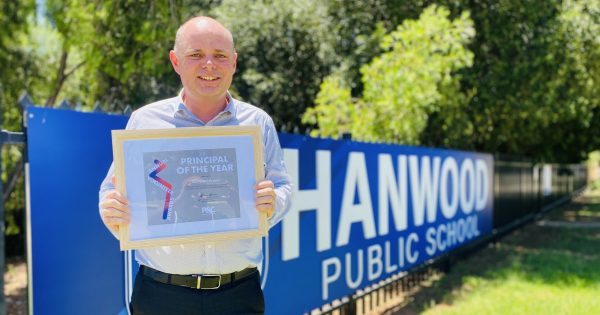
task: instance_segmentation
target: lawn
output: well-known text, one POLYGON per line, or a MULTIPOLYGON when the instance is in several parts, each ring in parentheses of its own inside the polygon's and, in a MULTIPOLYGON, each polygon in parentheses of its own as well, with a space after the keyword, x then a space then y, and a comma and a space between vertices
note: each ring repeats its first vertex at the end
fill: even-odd
POLYGON ((554 222, 561 222, 565 225, 559 227, 533 223, 515 232, 493 245, 454 265, 451 271, 440 280, 421 290, 407 308, 395 314, 408 314, 421 313, 429 315, 452 314, 600 314, 600 189, 595 189, 578 198, 573 203, 555 210, 542 220, 554 222), (585 226, 576 225, 581 222, 587 222, 585 226))

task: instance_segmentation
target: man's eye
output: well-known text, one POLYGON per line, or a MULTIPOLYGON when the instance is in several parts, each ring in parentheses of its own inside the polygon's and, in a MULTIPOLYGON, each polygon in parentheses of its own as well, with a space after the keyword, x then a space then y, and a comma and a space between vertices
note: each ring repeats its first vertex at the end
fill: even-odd
POLYGON ((227 58, 227 56, 223 54, 218 54, 217 53, 216 58, 222 59, 227 58))
POLYGON ((195 53, 188 56, 191 56, 189 57, 196 58, 200 58, 203 56, 199 53, 195 53))

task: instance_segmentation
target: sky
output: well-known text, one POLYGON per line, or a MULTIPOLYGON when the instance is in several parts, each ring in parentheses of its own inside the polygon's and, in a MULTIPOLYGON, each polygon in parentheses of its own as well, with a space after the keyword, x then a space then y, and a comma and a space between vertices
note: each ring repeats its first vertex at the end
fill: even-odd
POLYGON ((41 21, 45 19, 45 0, 36 0, 36 20, 38 23, 43 22, 41 21))

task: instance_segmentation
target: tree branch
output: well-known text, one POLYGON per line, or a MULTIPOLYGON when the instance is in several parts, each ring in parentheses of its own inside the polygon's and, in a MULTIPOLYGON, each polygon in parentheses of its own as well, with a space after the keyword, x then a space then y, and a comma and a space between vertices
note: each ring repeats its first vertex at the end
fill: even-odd
POLYGON ((11 173, 7 178, 7 184, 3 193, 3 201, 5 205, 10 195, 14 189, 17 183, 20 176, 22 175, 24 166, 24 160, 22 156, 21 157, 17 162, 14 167, 14 168, 11 173))
POLYGON ((69 71, 64 75, 64 80, 65 80, 71 75, 78 69, 86 63, 86 61, 85 60, 81 62, 69 71))
POLYGON ((64 46, 63 47, 59 67, 57 71, 57 77, 55 87, 52 93, 46 102, 46 107, 52 107, 56 101, 56 99, 61 89, 65 79, 65 73, 66 65, 68 57, 68 53, 64 46))

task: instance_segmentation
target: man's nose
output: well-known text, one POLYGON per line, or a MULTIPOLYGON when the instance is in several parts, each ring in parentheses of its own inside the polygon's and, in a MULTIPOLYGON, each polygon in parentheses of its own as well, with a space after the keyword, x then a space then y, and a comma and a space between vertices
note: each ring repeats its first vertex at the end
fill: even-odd
POLYGON ((207 68, 214 68, 214 66, 215 66, 213 61, 211 57, 208 57, 206 60, 206 61, 203 66, 207 68))

